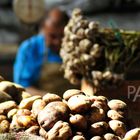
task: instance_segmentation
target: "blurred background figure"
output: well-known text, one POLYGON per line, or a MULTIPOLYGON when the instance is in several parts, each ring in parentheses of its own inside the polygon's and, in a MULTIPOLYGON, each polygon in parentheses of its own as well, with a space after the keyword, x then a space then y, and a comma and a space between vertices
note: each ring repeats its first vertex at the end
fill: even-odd
POLYGON ((27 88, 28 91, 33 94, 41 94, 46 93, 42 91, 56 92, 63 93, 68 86, 69 85, 63 77, 63 73, 60 72, 61 60, 60 56, 59 55, 59 50, 61 46, 61 42, 63 37, 63 30, 69 19, 68 15, 64 12, 58 8, 54 8, 48 12, 47 16, 43 21, 39 34, 30 38, 23 42, 19 48, 16 59, 14 67, 14 81, 19 84, 27 88))
MULTIPOLYGON (((23 41, 38 33, 38 29, 40 21, 37 21, 33 23, 26 22, 20 20, 19 15, 30 20, 32 19, 32 16, 26 17, 26 14, 31 12, 31 11, 36 13, 34 18, 37 18, 39 13, 43 10, 42 6, 38 6, 35 9, 36 5, 42 5, 37 3, 43 3, 40 1, 44 1, 44 5, 46 12, 54 7, 58 7, 62 9, 68 13, 70 15, 71 11, 75 8, 81 8, 87 18, 91 20, 97 20, 101 23, 103 27, 107 27, 111 25, 108 24, 110 20, 116 21, 114 22, 117 23, 118 28, 128 29, 133 30, 140 30, 140 0, 41 0, 39 1, 35 0, 29 1, 31 0, 23 0, 25 1, 17 0, 0 0, 0 74, 5 77, 5 79, 12 81, 13 79, 13 66, 15 57, 18 50, 19 45, 23 41), (18 8, 18 12, 15 13, 14 9, 13 11, 13 6, 15 2, 20 2, 19 6, 17 3, 16 7, 18 8)), ((140 79, 139 74, 139 61, 136 66, 129 75, 129 78, 134 79, 140 79), (131 73, 133 73, 133 77, 132 78, 131 73)), ((52 48, 55 49, 57 48, 52 48)))

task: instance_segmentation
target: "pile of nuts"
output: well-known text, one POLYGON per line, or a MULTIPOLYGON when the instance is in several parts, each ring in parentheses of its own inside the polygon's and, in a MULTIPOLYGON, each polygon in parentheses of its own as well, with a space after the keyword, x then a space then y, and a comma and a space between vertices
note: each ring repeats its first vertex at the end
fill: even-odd
MULTIPOLYGON (((64 77, 69 80, 72 84, 79 84, 83 78, 92 83, 97 87, 102 86, 117 86, 121 84, 124 79, 124 72, 125 74, 124 66, 122 66, 126 64, 120 64, 121 62, 124 63, 124 57, 123 55, 120 61, 119 58, 122 51, 121 50, 120 48, 124 48, 121 45, 121 40, 117 40, 119 36, 116 36, 116 32, 112 29, 106 28, 102 28, 100 27, 98 22, 92 21, 90 21, 83 17, 82 13, 80 9, 75 9, 72 14, 71 18, 64 30, 64 36, 60 53, 61 56, 63 61, 63 65, 62 67, 64 71, 64 77), (120 66, 120 68, 115 68, 115 66, 120 66), (119 48, 120 50, 117 49, 119 48)), ((124 35, 127 39, 130 35, 126 36, 125 32, 124 35)), ((131 45, 133 41, 134 40, 132 40, 131 45)))
POLYGON ((0 88, 0 134, 0 139, 3 133, 15 132, 17 133, 22 131, 28 134, 32 134, 40 136, 44 139, 49 140, 123 140, 137 140, 140 133, 140 127, 127 132, 130 129, 127 124, 128 119, 128 110, 127 105, 123 101, 115 99, 108 101, 107 97, 101 96, 91 96, 85 95, 82 91, 74 89, 69 89, 63 94, 63 98, 55 94, 48 93, 42 97, 40 96, 32 96, 28 93, 27 93, 23 87, 11 82, 5 81, 1 77, 0 88))

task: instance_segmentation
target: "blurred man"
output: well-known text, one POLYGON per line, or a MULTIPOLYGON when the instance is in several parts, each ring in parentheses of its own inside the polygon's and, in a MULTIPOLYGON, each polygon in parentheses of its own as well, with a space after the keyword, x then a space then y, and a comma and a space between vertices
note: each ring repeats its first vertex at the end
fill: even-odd
POLYGON ((62 94, 63 91, 67 88, 69 88, 69 85, 65 79, 64 81, 63 75, 64 74, 60 72, 60 69, 61 59, 59 55, 59 50, 61 45, 61 41, 63 37, 63 33, 64 27, 67 23, 69 19, 69 18, 66 13, 58 9, 52 9, 48 14, 47 18, 44 21, 43 25, 41 29, 41 33, 23 42, 19 48, 16 59, 14 67, 14 82, 18 83, 27 88, 27 91, 33 94, 43 94, 46 92, 54 92, 62 94))

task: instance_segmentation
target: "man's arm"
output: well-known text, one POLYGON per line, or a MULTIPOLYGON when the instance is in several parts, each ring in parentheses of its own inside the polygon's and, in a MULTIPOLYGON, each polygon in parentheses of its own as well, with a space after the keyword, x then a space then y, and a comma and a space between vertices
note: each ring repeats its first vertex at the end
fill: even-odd
POLYGON ((39 70, 37 66, 36 68, 36 63, 34 63, 35 59, 34 61, 34 53, 32 47, 34 45, 36 45, 31 42, 32 41, 26 40, 28 41, 23 42, 19 48, 16 58, 14 66, 14 82, 19 84, 26 88, 29 93, 33 95, 44 95, 45 93, 45 91, 42 91, 38 89, 33 86, 32 86, 34 82, 38 79, 40 68, 39 70))
POLYGON ((38 89, 36 87, 32 86, 29 87, 28 88, 27 86, 26 91, 32 95, 38 95, 42 96, 46 94, 46 92, 38 89))

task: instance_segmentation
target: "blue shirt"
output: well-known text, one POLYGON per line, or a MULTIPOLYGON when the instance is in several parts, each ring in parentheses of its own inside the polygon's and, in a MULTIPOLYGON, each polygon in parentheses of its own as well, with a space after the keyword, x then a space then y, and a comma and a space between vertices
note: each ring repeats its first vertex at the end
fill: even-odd
POLYGON ((14 66, 14 82, 19 84, 25 87, 27 87, 31 86, 38 80, 39 80, 41 72, 42 65, 43 65, 46 60, 46 62, 55 63, 61 63, 62 61, 59 55, 52 51, 50 48, 46 47, 45 43, 45 39, 43 35, 41 34, 34 36, 23 42, 19 48, 16 58, 14 66), (46 54, 48 55, 45 55, 46 54))

